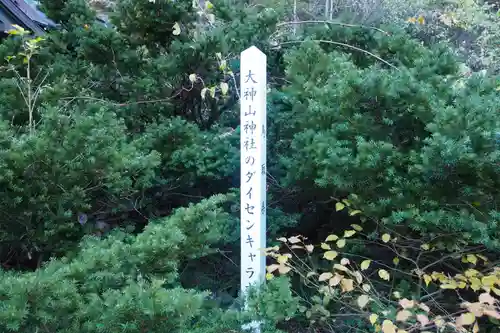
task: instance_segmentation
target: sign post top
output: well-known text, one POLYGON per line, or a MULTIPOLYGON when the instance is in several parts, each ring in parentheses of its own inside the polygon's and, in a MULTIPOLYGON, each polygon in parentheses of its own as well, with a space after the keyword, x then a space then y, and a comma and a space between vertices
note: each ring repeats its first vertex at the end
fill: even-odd
POLYGON ((241 54, 242 57, 253 57, 266 58, 266 55, 259 49, 255 46, 251 46, 243 51, 241 54))

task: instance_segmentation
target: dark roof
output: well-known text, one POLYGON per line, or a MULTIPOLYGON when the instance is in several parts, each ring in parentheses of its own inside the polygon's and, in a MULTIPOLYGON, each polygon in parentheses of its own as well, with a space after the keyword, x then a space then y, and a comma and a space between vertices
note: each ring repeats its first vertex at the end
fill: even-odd
POLYGON ((16 24, 24 28, 32 31, 36 35, 42 35, 45 33, 45 29, 49 27, 54 27, 58 26, 43 13, 34 6, 29 4, 24 0, 0 0, 0 31, 5 31, 11 29, 12 24, 16 24))

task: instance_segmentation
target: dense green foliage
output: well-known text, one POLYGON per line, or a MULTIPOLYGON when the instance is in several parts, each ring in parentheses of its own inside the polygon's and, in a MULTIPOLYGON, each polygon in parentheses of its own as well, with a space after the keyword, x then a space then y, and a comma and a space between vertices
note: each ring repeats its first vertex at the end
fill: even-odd
POLYGON ((193 8, 191 1, 118 0, 109 26, 95 21, 95 12, 82 0, 41 1, 48 15, 63 25, 61 29, 48 34, 28 62, 20 54, 27 37, 12 36, 0 43, 0 258, 0 328, 5 332, 216 332, 239 330, 240 324, 256 314, 270 321, 266 331, 276 330, 274 323, 295 317, 298 303, 287 279, 273 279, 248 313, 236 312, 239 277, 239 210, 238 199, 239 169, 238 53, 254 44, 267 54, 269 66, 268 205, 269 243, 281 234, 299 231, 314 240, 345 227, 354 219, 335 211, 335 199, 351 196, 351 201, 377 223, 397 228, 398 232, 425 241, 436 238, 445 245, 440 252, 473 245, 500 254, 500 116, 497 78, 487 76, 460 77, 459 64, 446 46, 426 47, 398 27, 380 27, 389 32, 361 27, 321 24, 300 28, 296 37, 288 34, 278 22, 283 21, 287 9, 214 2, 214 8, 193 8), (221 82, 229 84, 229 94, 223 95, 218 87, 221 82), (207 297, 206 289, 217 292, 215 297, 207 297))
POLYGON ((388 61, 408 57, 404 71, 385 70, 375 67, 362 68, 349 61, 349 57, 338 52, 326 52, 313 43, 306 44, 286 57, 290 69, 287 77, 290 83, 285 89, 291 109, 283 114, 284 118, 294 119, 281 128, 289 140, 285 162, 289 184, 305 180, 311 187, 318 186, 327 189, 329 193, 337 197, 356 194, 356 204, 371 216, 382 218, 386 223, 404 225, 427 234, 448 234, 453 242, 463 237, 469 242, 482 244, 492 248, 500 248, 498 221, 499 153, 497 139, 500 123, 496 106, 500 101, 494 80, 471 79, 462 89, 451 89, 449 82, 456 76, 456 68, 448 55, 442 51, 418 53, 418 44, 413 41, 379 41, 372 47, 388 61), (396 54, 383 52, 397 47, 404 50, 396 54), (418 54, 418 58, 409 58, 404 49, 418 54), (473 202, 479 202, 478 207, 472 207, 473 202), (331 103, 333 95, 337 103, 331 103))

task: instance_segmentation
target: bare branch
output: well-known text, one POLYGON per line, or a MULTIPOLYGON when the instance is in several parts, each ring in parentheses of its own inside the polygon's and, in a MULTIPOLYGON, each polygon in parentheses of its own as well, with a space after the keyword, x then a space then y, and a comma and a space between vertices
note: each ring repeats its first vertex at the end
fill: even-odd
MULTIPOLYGON (((348 44, 339 42, 324 40, 312 40, 321 43, 331 44, 336 45, 342 46, 353 49, 357 51, 359 51, 369 55, 373 57, 394 69, 398 70, 399 71, 400 69, 385 60, 374 54, 368 51, 348 44)), ((306 41, 287 41, 279 43, 279 45, 296 44, 304 43, 306 41)))

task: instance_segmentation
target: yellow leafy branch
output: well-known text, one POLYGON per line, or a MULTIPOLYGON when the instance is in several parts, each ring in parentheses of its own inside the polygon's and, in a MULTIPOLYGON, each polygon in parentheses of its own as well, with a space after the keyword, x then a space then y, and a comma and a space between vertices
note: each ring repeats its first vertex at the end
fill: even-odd
MULTIPOLYGON (((335 316, 330 314, 321 298, 334 300, 350 311, 351 317, 355 313, 367 319, 373 326, 376 332, 391 333, 407 333, 415 331, 433 330, 449 327, 459 332, 469 332, 464 327, 470 327, 473 333, 479 332, 478 317, 487 316, 496 319, 500 318, 498 297, 500 292, 500 267, 495 267, 484 273, 470 267, 461 274, 453 276, 440 272, 427 273, 426 269, 436 266, 449 259, 461 258, 462 262, 473 266, 489 263, 489 259, 481 253, 481 248, 470 248, 447 255, 441 255, 430 263, 426 260, 425 265, 419 265, 423 257, 430 258, 434 252, 438 253, 440 249, 439 243, 423 243, 389 232, 382 234, 379 240, 367 242, 392 250, 396 255, 392 261, 393 266, 376 262, 381 268, 371 269, 373 260, 343 251, 346 244, 357 241, 358 237, 363 236, 363 226, 356 224, 351 224, 352 229, 346 230, 342 233, 329 235, 317 247, 306 243, 307 239, 301 236, 284 237, 277 239, 288 248, 286 253, 280 254, 280 245, 268 249, 278 263, 269 266, 267 278, 272 280, 274 271, 281 274, 298 273, 306 284, 315 288, 321 296, 314 301, 310 310, 306 310, 306 318, 311 318, 314 313, 331 319, 335 316), (400 291, 391 291, 395 284, 390 272, 400 272, 418 282, 419 289, 432 283, 437 284, 438 291, 421 296, 417 294, 415 299, 401 298, 400 291), (478 295, 479 302, 467 303, 458 293, 461 308, 451 314, 433 297, 449 290, 456 291, 470 289, 475 292, 483 292, 478 295), (295 251, 300 250, 309 258, 316 249, 322 250, 321 258, 332 264, 330 269, 319 271, 306 264, 295 251), (380 308, 386 308, 397 299, 400 309, 393 318, 387 310, 370 314, 369 310, 374 303, 380 308), (400 258, 417 267, 410 272, 406 272, 398 268, 400 258), (392 279, 393 283, 387 296, 377 290, 377 286, 383 286, 392 279), (377 283, 373 284, 366 272, 376 272, 377 283), (416 259, 411 257, 409 250, 414 252, 416 259), (351 258, 363 258, 359 263, 351 258), (433 301, 426 305, 427 300, 433 301)), ((338 200, 334 207, 338 211, 348 210, 356 215, 363 213, 356 210, 347 199, 338 200)))

